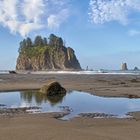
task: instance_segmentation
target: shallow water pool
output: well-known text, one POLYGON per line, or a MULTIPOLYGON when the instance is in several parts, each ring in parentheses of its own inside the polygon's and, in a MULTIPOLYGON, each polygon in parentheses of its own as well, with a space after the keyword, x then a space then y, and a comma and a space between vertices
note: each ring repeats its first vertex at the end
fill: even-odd
POLYGON ((127 112, 131 112, 140 111, 140 99, 119 98, 115 97, 114 98, 110 97, 101 97, 89 94, 88 93, 75 91, 69 92, 64 96, 58 96, 50 98, 36 91, 18 91, 16 92, 1 92, 0 95, 0 108, 13 108, 32 107, 40 107, 40 109, 37 109, 37 112, 56 112, 69 111, 69 114, 63 117, 63 119, 69 119, 78 116, 78 114, 83 113, 101 113, 110 114, 114 115, 119 118, 126 117, 127 112))

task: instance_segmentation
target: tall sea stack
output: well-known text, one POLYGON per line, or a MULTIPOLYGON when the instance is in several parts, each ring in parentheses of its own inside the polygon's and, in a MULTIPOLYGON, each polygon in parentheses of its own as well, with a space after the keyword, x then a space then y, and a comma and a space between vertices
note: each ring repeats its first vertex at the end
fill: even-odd
POLYGON ((127 63, 122 63, 121 68, 121 70, 128 70, 127 65, 127 63))
POLYGON ((74 50, 72 48, 68 47, 65 46, 64 42, 61 37, 57 37, 56 35, 52 34, 51 34, 48 39, 46 38, 42 38, 41 36, 37 36, 33 42, 30 38, 27 38, 20 42, 19 55, 17 59, 16 70, 36 70, 34 71, 43 70, 81 70, 81 67, 79 62, 77 58, 76 57, 74 50))

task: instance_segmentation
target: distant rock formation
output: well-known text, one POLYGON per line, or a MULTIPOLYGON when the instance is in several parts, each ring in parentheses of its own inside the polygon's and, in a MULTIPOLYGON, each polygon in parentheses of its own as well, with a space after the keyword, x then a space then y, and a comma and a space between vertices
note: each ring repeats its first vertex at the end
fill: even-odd
POLYGON ((128 70, 127 65, 127 63, 123 63, 121 66, 121 70, 128 70))
POLYGON ((140 68, 136 67, 135 66, 134 71, 138 71, 139 69, 140 68))
POLYGON ((51 34, 48 39, 46 38, 42 38, 41 36, 37 36, 34 41, 34 43, 30 38, 24 39, 24 40, 20 42, 19 55, 17 59, 16 70, 57 70, 81 70, 81 67, 75 55, 75 53, 73 49, 69 47, 67 48, 64 43, 62 39, 63 38, 58 37, 53 34, 51 34))

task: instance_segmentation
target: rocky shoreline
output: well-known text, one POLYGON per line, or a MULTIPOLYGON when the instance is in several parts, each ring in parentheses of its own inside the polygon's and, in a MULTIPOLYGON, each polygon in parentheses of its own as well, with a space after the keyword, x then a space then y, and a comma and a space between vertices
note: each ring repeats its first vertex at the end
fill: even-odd
POLYGON ((27 113, 25 114, 31 113, 35 113, 40 112, 39 109, 41 108, 37 107, 22 107, 18 108, 20 107, 16 108, 10 108, 6 107, 8 108, 4 107, 5 108, 0 108, 0 115, 6 116, 9 115, 7 116, 12 115, 16 115, 21 114, 19 115, 23 114, 27 113))

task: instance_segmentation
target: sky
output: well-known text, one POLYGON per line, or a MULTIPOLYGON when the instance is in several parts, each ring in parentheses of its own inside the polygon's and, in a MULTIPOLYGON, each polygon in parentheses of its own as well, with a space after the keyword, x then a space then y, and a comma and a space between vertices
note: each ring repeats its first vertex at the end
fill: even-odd
POLYGON ((140 68, 140 0, 0 0, 0 70, 4 70, 15 69, 16 61, 18 54, 19 42, 25 38, 30 36, 33 40, 36 35, 48 37, 51 32, 63 38, 66 42, 66 46, 69 46, 73 48, 78 59, 83 69, 87 66, 92 69, 120 69, 121 63, 125 62, 128 64, 128 68, 132 69, 136 66, 140 68))

